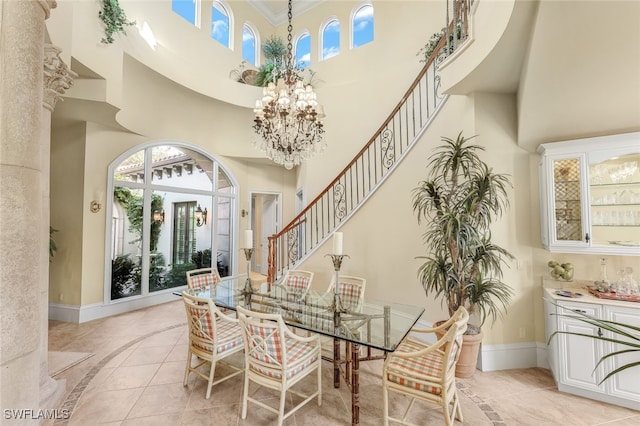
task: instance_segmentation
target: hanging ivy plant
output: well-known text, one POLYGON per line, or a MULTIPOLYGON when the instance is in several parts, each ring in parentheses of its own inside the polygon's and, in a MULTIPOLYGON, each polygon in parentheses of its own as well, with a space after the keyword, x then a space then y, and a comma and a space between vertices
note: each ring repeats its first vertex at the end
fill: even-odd
POLYGON ((113 33, 122 33, 126 35, 125 26, 133 26, 137 22, 128 20, 124 11, 120 6, 118 0, 101 0, 102 4, 102 10, 99 11, 98 15, 105 25, 105 37, 101 39, 101 42, 105 44, 110 44, 114 42, 113 33))

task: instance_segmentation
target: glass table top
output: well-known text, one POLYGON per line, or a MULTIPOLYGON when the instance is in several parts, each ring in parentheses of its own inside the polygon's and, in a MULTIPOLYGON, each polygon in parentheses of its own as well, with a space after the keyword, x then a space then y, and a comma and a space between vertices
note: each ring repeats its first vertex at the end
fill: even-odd
POLYGON ((357 312, 344 309, 335 298, 334 292, 322 294, 310 289, 306 294, 290 291, 277 283, 272 284, 271 291, 266 291, 266 284, 259 289, 247 287, 247 277, 224 278, 214 288, 188 289, 184 291, 200 298, 212 298, 217 306, 235 311, 238 305, 254 311, 276 313, 281 314, 285 323, 293 327, 330 336, 387 352, 393 352, 424 312, 424 308, 410 305, 376 301, 365 298, 361 309, 357 312), (340 309, 335 310, 336 302, 340 309))

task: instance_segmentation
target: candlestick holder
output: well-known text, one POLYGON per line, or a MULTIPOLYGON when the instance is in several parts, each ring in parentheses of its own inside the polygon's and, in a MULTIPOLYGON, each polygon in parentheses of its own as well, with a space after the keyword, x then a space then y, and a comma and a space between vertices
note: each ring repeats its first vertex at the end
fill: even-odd
POLYGON ((332 303, 330 307, 334 314, 334 322, 336 327, 339 327, 340 323, 340 313, 346 313, 347 311, 342 304, 340 294, 339 283, 339 272, 341 268, 342 262, 345 257, 349 257, 348 255, 336 254, 328 254, 325 256, 330 256, 334 267, 335 275, 335 282, 333 290, 333 299, 332 303))
POLYGON ((249 297, 254 291, 251 282, 251 260, 254 249, 252 248, 244 248, 243 251, 244 251, 247 263, 247 277, 243 291, 245 297, 249 297))

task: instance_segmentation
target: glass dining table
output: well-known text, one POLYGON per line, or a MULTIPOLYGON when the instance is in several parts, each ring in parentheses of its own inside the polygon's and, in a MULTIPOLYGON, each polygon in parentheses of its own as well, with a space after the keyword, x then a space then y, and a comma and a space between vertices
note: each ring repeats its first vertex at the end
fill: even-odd
POLYGON ((344 308, 339 298, 333 292, 322 294, 310 289, 305 293, 288 290, 277 282, 270 285, 264 283, 258 288, 254 287, 246 277, 222 278, 216 286, 208 289, 189 289, 184 291, 196 296, 213 299, 216 305, 224 309, 235 310, 238 305, 254 311, 276 313, 281 314, 286 324, 294 328, 324 335, 333 338, 333 358, 325 358, 334 363, 334 387, 340 387, 342 376, 351 391, 352 407, 352 425, 359 425, 359 363, 363 361, 384 358, 384 354, 395 350, 419 319, 424 311, 422 307, 365 299, 357 313, 344 308), (344 359, 341 359, 341 340, 346 342, 344 359), (372 356, 372 350, 381 351, 380 355, 372 356), (361 354, 361 348, 365 348, 366 355, 361 354))

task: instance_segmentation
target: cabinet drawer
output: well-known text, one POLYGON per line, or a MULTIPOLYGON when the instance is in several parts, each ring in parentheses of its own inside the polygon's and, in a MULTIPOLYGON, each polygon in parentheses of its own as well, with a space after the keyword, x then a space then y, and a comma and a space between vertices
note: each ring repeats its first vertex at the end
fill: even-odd
POLYGON ((600 305, 596 305, 588 303, 574 302, 561 302, 557 304, 563 309, 558 309, 558 313, 566 315, 569 314, 574 314, 578 313, 585 314, 598 318, 602 318, 602 309, 600 305))

